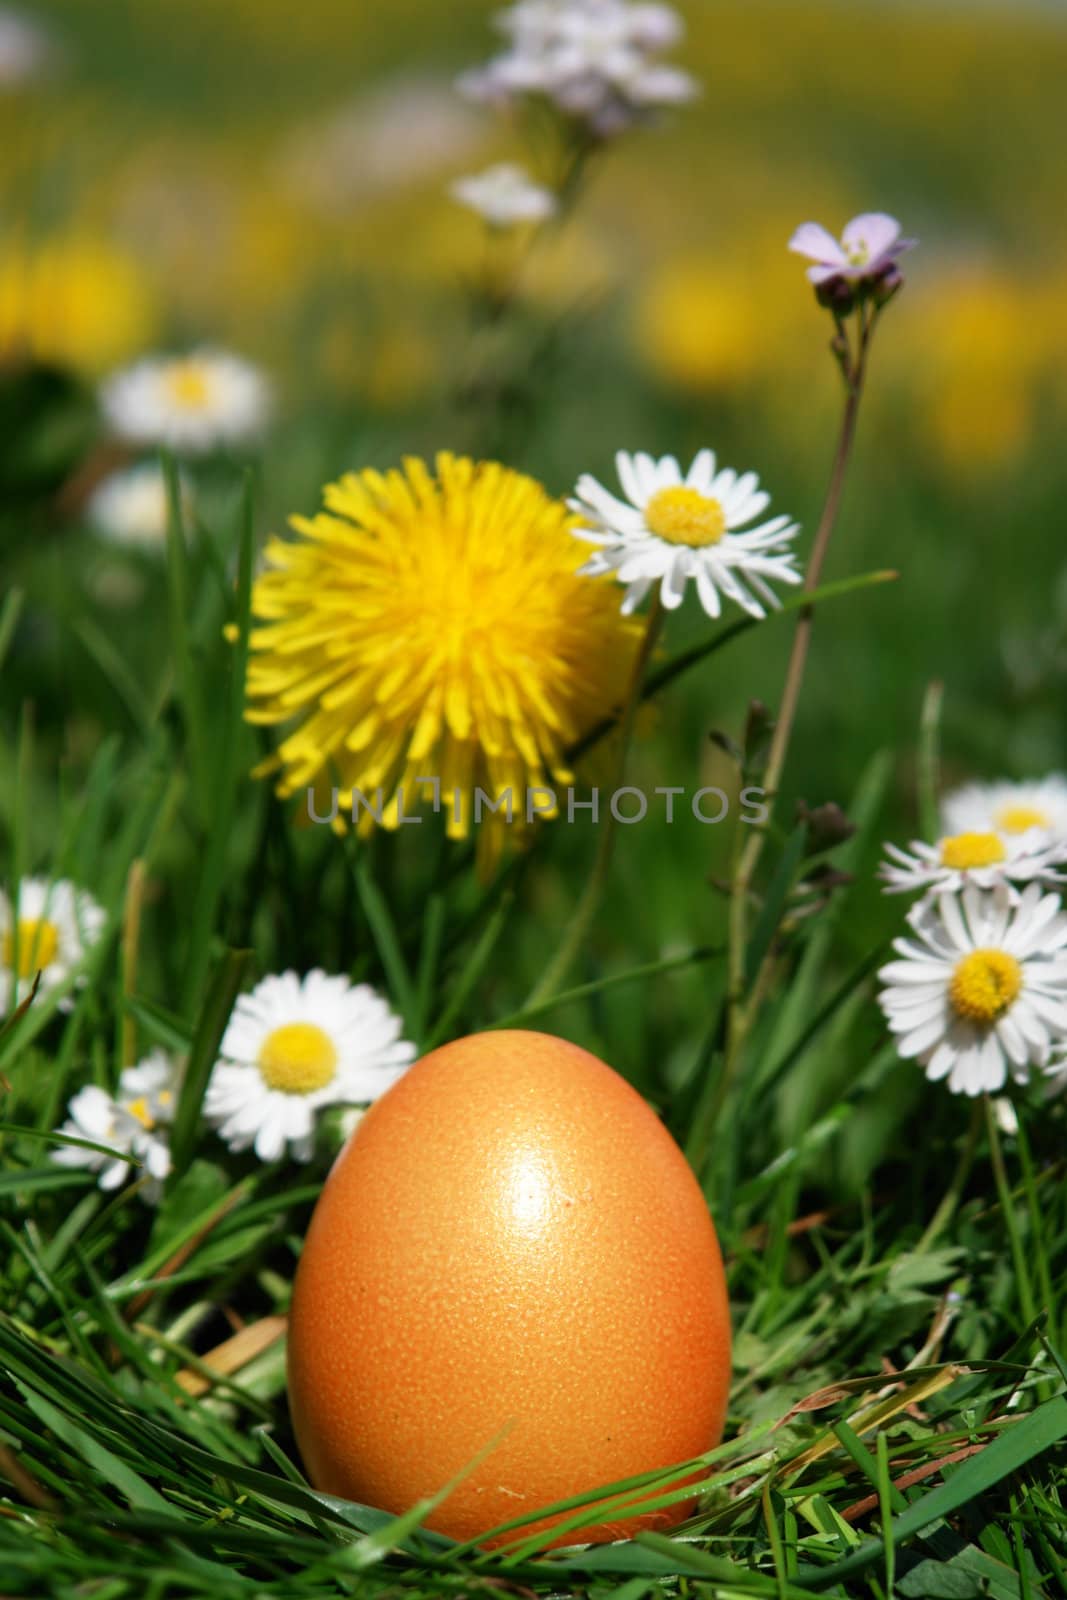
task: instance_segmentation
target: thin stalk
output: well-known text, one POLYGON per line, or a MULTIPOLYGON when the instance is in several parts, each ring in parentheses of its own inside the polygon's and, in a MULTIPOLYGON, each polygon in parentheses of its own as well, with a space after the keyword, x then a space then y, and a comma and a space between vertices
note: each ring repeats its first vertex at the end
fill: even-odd
POLYGON ((924 697, 920 722, 918 762, 918 808, 923 839, 933 842, 939 834, 938 807, 940 757, 940 726, 945 684, 934 680, 928 686, 924 697))
POLYGON ((1027 1325, 1032 1323, 1036 1315, 1036 1305, 1013 1196, 1006 1172, 993 1097, 985 1095, 986 1123, 991 1162, 1001 1210, 1005 1220, 1018 1290, 1023 1322, 1027 1325))
MULTIPOLYGON (((122 989, 124 1001, 128 1001, 136 991, 137 974, 145 880, 145 862, 143 858, 135 858, 129 869, 123 919, 121 951, 122 955, 122 989)), ((136 1017, 128 1007, 123 1007, 120 1025, 120 1069, 132 1065, 137 1057, 136 1017)))
MULTIPOLYGON (((561 944, 523 1005, 523 1011, 541 1007, 557 993, 584 942, 602 896, 611 867, 616 830, 616 819, 609 805, 608 813, 601 823, 596 859, 581 898, 561 944)), ((619 730, 619 741, 612 793, 623 787, 632 733, 646 671, 663 626, 664 611, 658 592, 648 616, 648 623, 634 663, 619 730)))
MULTIPOLYGON (((729 917, 729 937, 726 1057, 713 1111, 717 1116, 735 1078, 754 1014, 753 998, 762 990, 761 973, 755 974, 750 996, 746 1001, 746 963, 749 905, 753 880, 767 836, 766 829, 752 829, 738 855, 732 883, 729 917)), ((878 310, 867 305, 858 311, 855 347, 850 344, 842 323, 833 347, 845 379, 845 403, 826 497, 813 544, 801 594, 810 595, 817 590, 837 517, 854 442, 872 335, 878 310)), ((799 613, 763 782, 768 804, 773 807, 781 783, 805 673, 814 617, 814 607, 806 603, 799 613)))
POLYGON ((916 1256, 929 1251, 953 1217, 957 1209, 974 1160, 978 1140, 983 1123, 983 1109, 979 1101, 973 1105, 969 1127, 956 1169, 950 1184, 928 1225, 914 1249, 916 1256))

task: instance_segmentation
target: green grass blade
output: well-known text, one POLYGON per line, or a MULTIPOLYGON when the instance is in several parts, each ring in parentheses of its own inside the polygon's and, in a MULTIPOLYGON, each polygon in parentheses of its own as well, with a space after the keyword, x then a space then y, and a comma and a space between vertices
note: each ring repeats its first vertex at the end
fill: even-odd
POLYGON ((2 667, 14 638, 16 628, 24 605, 25 595, 21 589, 12 588, 6 596, 0 611, 0 667, 2 667))
POLYGON ((395 923, 384 896, 373 878, 364 852, 355 841, 351 847, 351 865, 358 897, 372 934, 392 1000, 404 1021, 407 1036, 412 1039, 417 1019, 417 1003, 414 983, 403 955, 395 923))
MULTIPOLYGON (((808 594, 803 592, 791 594, 762 620, 746 616, 731 623, 708 639, 680 653, 657 671, 650 673, 640 697, 645 701, 657 695, 694 666, 706 660, 737 638, 779 617, 897 579, 899 575, 895 570, 875 571, 826 584, 808 594)), ((584 755, 616 727, 617 718, 610 717, 597 724, 570 749, 567 759, 574 761, 584 755)))
MULTIPOLYGON (((948 1480, 914 1502, 890 1524, 890 1537, 897 1546, 963 1507, 1067 1437, 1067 1399, 1059 1395, 1040 1406, 1036 1411, 1005 1428, 984 1451, 960 1464, 948 1480)), ((794 1580, 800 1587, 820 1590, 834 1586, 864 1570, 885 1553, 882 1540, 871 1540, 828 1568, 800 1568, 794 1580)))
POLYGON ((199 1129, 202 1101, 234 1003, 251 962, 251 951, 228 951, 218 968, 208 992, 190 1050, 171 1135, 172 1174, 169 1182, 173 1185, 185 1170, 191 1158, 199 1129))

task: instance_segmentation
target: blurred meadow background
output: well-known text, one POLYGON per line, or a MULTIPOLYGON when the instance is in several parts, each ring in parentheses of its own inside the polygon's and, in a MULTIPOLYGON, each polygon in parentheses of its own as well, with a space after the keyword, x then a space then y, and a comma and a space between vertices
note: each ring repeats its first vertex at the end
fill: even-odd
MULTIPOLYGON (((484 319, 485 226, 448 193, 452 181, 500 159, 553 160, 551 143, 455 93, 455 76, 497 48, 483 1, 29 0, 20 8, 48 40, 42 71, 0 88, 0 833, 4 882, 55 872, 88 887, 109 913, 106 978, 86 989, 61 1039, 54 1016, 0 1043, 11 1122, 53 1128, 76 1081, 112 1082, 131 1042, 186 1051, 221 1002, 208 981, 237 946, 253 952, 244 978, 319 965, 369 981, 390 998, 418 1047, 519 1016, 600 1054, 646 1094, 685 1143, 714 1046, 726 975, 706 954, 726 939, 729 837, 689 816, 620 829, 607 890, 570 982, 589 991, 527 1017, 525 1001, 566 931, 597 843, 589 823, 550 823, 489 889, 433 825, 368 840, 359 857, 323 829, 304 829, 250 770, 276 742, 274 731, 243 726, 227 639, 248 511, 256 552, 345 472, 448 450, 505 461, 565 496, 583 471, 608 482, 618 448, 691 458, 703 445, 762 479, 774 506, 799 520, 802 565, 823 504, 842 399, 825 316, 787 243, 798 223, 886 210, 921 242, 878 329, 858 438, 825 581, 886 569, 898 578, 821 605, 778 818, 787 833, 798 807, 839 806, 859 827, 831 864, 847 875, 821 918, 786 910, 782 1004, 754 1021, 755 1087, 744 1083, 704 1177, 742 1315, 738 1421, 765 1419, 843 1371, 876 1372, 886 1349, 936 1362, 952 1317, 969 1360, 1001 1353, 1033 1321, 1034 1293, 1018 1290, 982 1170, 963 1242, 889 1266, 924 1229, 955 1164, 967 1110, 891 1047, 866 978, 902 920, 874 877, 882 842, 920 834, 922 714, 941 684, 940 782, 1033 777, 1064 768, 1067 670, 1067 219, 1063 133, 1067 16, 1061 6, 804 0, 685 0, 686 42, 674 53, 703 93, 598 153, 575 211, 536 239, 511 316, 484 319), (99 401, 101 383, 147 354, 201 346, 236 352, 266 374, 275 402, 261 450, 218 451, 188 466, 196 507, 181 570, 163 547, 105 539, 87 514, 98 482, 137 453, 114 441, 99 401), (829 1264, 824 1239, 863 1258, 854 1282, 829 1264), (809 1245, 789 1231, 804 1213, 836 1220, 809 1245), (143 861, 131 955, 128 889, 132 861, 143 861), (612 978, 677 958, 678 967, 611 987, 612 978), (832 1329, 825 1295, 848 1303, 832 1329)), ((639 716, 630 784, 738 787, 717 733, 738 740, 751 700, 777 705, 794 623, 762 623, 682 677, 639 716)), ((251 1320, 280 1314, 314 1190, 266 1184, 168 1290, 167 1371, 224 1336, 223 1302, 251 1320)), ((46 1221, 12 1252, 11 1303, 36 1308, 57 1340, 100 1284, 70 1253, 51 1173, 39 1182, 46 1221)), ((1023 1228, 1048 1283, 1064 1269, 1062 1106, 1035 1122, 1023 1228)), ((149 1282, 190 1216, 210 1213, 237 1180, 208 1146, 128 1249, 149 1282)), ((225 1400, 281 1422, 283 1379, 276 1349, 225 1400)), ((85 1212, 121 1298, 144 1292, 116 1218, 85 1212)), ((669 617, 664 660, 706 639, 711 625, 695 603, 669 617)), ((990 1561, 1014 1562, 1006 1536, 971 1532, 990 1561)), ((142 1380, 156 1368, 97 1311, 142 1380)), ((4 1152, 37 1173, 46 1156, 9 1135, 4 1152)), ((993 1593, 1028 1596, 1041 1542, 1023 1578, 993 1593)))

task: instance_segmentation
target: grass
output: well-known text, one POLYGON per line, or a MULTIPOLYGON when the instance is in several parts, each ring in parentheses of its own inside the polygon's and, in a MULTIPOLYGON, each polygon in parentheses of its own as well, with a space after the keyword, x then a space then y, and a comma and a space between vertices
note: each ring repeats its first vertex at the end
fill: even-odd
MULTIPOLYGON (((1021 371, 1038 420, 1006 454, 977 445, 964 465, 934 428, 958 237, 1022 241, 1006 272, 1014 294, 1056 277, 1063 246, 1055 137, 1063 38, 1047 21, 963 20, 878 9, 861 25, 821 6, 692 10, 694 66, 717 86, 696 119, 621 152, 578 217, 581 250, 603 249, 637 279, 675 252, 709 248, 708 215, 749 215, 755 173, 766 183, 776 252, 799 216, 849 195, 916 211, 930 247, 880 334, 785 783, 755 891, 743 977, 765 979, 738 1075, 725 1070, 728 832, 693 822, 619 830, 603 901, 561 993, 531 1001, 583 890, 596 841, 590 829, 549 826, 486 885, 433 825, 357 842, 299 827, 248 772, 270 745, 241 721, 250 588, 262 539, 342 469, 463 440, 496 448, 561 492, 621 443, 686 453, 711 438, 813 528, 825 483, 837 390, 818 313, 797 295, 767 370, 760 350, 730 382, 695 394, 635 348, 629 287, 561 316, 549 301, 525 308, 498 350, 503 407, 455 406, 446 373, 470 326, 435 185, 374 203, 358 240, 295 211, 269 162, 280 114, 316 113, 350 81, 325 0, 308 0, 305 29, 272 0, 216 20, 202 3, 172 62, 164 46, 173 8, 93 7, 48 5, 89 65, 88 98, 26 123, 26 155, 0 170, 10 204, 28 187, 42 216, 69 205, 80 227, 123 215, 137 177, 115 154, 143 137, 149 173, 175 137, 193 171, 230 185, 246 258, 265 281, 173 273, 161 343, 210 328, 277 367, 287 385, 279 430, 261 461, 212 460, 197 468, 196 516, 183 521, 176 488, 166 559, 104 551, 62 496, 101 442, 89 374, 36 367, 0 372, 0 550, 11 578, 0 602, 0 888, 35 870, 85 883, 108 912, 107 930, 82 976, 0 1024, 0 1594, 39 1600, 481 1595, 790 1600, 812 1592, 877 1600, 1047 1600, 1067 1592, 1067 1199, 1064 1106, 1022 1096, 1017 1134, 930 1084, 886 1043, 872 978, 900 921, 872 875, 883 838, 932 833, 940 788, 971 772, 1022 774, 1062 765, 1061 383, 1017 334, 972 371, 973 391, 995 398, 1021 371), (203 1126, 200 1102, 234 995, 257 975, 319 964, 386 992, 421 1050, 474 1029, 533 1025, 583 1043, 622 1070, 664 1117, 702 1182, 724 1248, 735 1331, 734 1375, 724 1444, 701 1460, 700 1512, 670 1535, 554 1552, 515 1523, 503 1549, 462 1548, 421 1528, 429 1505, 398 1517, 319 1494, 304 1481, 285 1403, 284 1324, 300 1242, 342 1129, 328 1116, 307 1169, 232 1156, 203 1126), (69 1096, 155 1046, 188 1056, 169 1183, 158 1209, 48 1160, 69 1096), (389 271, 424 226, 433 273, 394 285, 400 315, 446 335, 428 391, 386 404, 320 369, 319 324, 343 347, 352 303, 376 308, 389 271), (914 71, 860 118, 872 59, 893 59, 903 40, 914 71), (997 164, 985 108, 992 93, 1021 135, 997 164), (281 234, 243 215, 262 181, 281 234), (693 166, 721 205, 693 206, 693 166), (297 287, 270 280, 272 240, 297 287), (111 611, 117 579, 138 597, 111 611)), ((796 604, 767 626, 685 612, 670 618, 629 762, 631 783, 732 782, 759 762, 765 725, 750 700, 776 705, 796 604)), ((359 70, 369 79, 411 59, 412 0, 391 31, 358 17, 359 70)), ((486 48, 482 18, 463 6, 461 42, 442 18, 426 24, 427 58, 486 48)), ((615 1486, 618 1497, 691 1497, 664 1474, 615 1486)), ((746 272, 768 252, 759 224, 736 244, 746 272)), ((1005 312, 988 286, 972 340, 1005 312)), ((1043 301, 1047 350, 1063 337, 1043 301)), ((607 726, 582 754, 604 760, 607 726)))
MULTIPOLYGON (((300 1476, 285 1418, 278 1325, 297 1230, 316 1186, 289 1187, 270 1171, 233 1185, 204 1161, 194 1164, 134 1251, 143 1216, 129 1195, 108 1203, 80 1175, 8 1161, 2 1186, 8 1254, 0 1348, 5 1376, 0 1407, 0 1463, 11 1484, 0 1526, 5 1592, 33 1596, 461 1594, 510 1585, 546 1594, 861 1594, 1033 1596, 1061 1592, 1067 1561, 1067 1510, 1062 1500, 1067 1411, 1062 1363, 1040 1324, 1023 1324, 1017 1281, 981 1242, 1004 1219, 979 1196, 967 1199, 948 1238, 920 1254, 908 1237, 883 1246, 894 1208, 795 1224, 789 1205, 774 1204, 768 1225, 739 1231, 729 1277, 738 1320, 737 1365, 726 1444, 706 1458, 706 1509, 670 1538, 643 1534, 634 1543, 547 1555, 516 1526, 509 1548, 491 1553, 460 1549, 414 1524, 313 1492, 300 1476), (220 1330, 219 1304, 246 1307, 249 1333, 266 1321, 271 1341, 236 1372, 218 1371, 200 1333, 220 1330), (204 1376, 204 1393, 190 1395, 190 1374, 204 1376)), ((1062 1278, 1062 1173, 1052 1168, 1027 1248, 1062 1278)), ((1022 1215, 1029 1191, 1005 1196, 1022 1215)))
MULTIPOLYGON (((881 1106, 887 1083, 916 1073, 877 1038, 868 992, 879 951, 849 952, 850 914, 878 829, 891 761, 874 760, 847 808, 857 831, 833 848, 804 828, 779 841, 751 938, 750 973, 771 947, 780 978, 758 1020, 750 1070, 708 1122, 718 1067, 715 945, 592 976, 529 1012, 500 998, 522 987, 500 962, 500 938, 533 911, 532 857, 521 857, 478 893, 449 857, 428 902, 425 865, 382 840, 350 848, 277 828, 277 810, 240 776, 250 754, 235 695, 190 695, 190 675, 167 669, 140 689, 161 713, 152 733, 127 727, 98 749, 85 786, 64 798, 55 861, 101 886, 111 929, 67 1018, 48 997, 11 1021, 0 1040, 4 1103, 0 1270, 0 1561, 5 1594, 94 1597, 481 1593, 704 1595, 1042 1596, 1062 1591, 1067 1570, 1067 1412, 1063 1365, 1067 1236, 1062 1120, 1033 1114, 1014 1140, 931 1094, 870 1172, 842 1183, 839 1161, 881 1106), (682 1073, 652 1073, 646 1086, 702 1175, 727 1257, 737 1348, 726 1443, 701 1462, 706 1490, 700 1513, 673 1535, 551 1554, 516 1525, 504 1550, 463 1549, 418 1528, 425 1505, 398 1519, 318 1494, 302 1478, 284 1402, 284 1317, 298 1248, 336 1133, 324 1127, 318 1160, 306 1172, 229 1156, 201 1127, 199 1101, 233 997, 252 966, 249 951, 203 936, 203 905, 267 968, 297 958, 310 894, 318 904, 326 962, 356 951, 356 971, 395 995, 422 1046, 479 1026, 534 1024, 567 1033, 567 1019, 695 976, 707 998, 687 1026, 706 1031, 682 1073), (86 1174, 48 1164, 50 1134, 72 1082, 111 1080, 133 1032, 136 1041, 190 1053, 173 1141, 176 1175, 158 1212, 141 1205, 133 1187, 107 1199, 86 1174), (208 770, 252 816, 212 849, 212 810, 196 795, 194 749, 237 752, 208 770), (855 881, 816 916, 796 919, 797 884, 826 861, 855 881)), ((234 670, 218 625, 229 617, 243 638, 249 590, 245 581, 201 607, 202 632, 176 614, 182 656, 219 684, 234 670)), ((25 863, 41 854, 31 716, 13 749, 13 859, 25 863)), ((212 586, 210 562, 181 539, 170 567, 192 596, 212 586)), ((248 499, 225 539, 247 574, 248 499)), ((669 1504, 672 1482, 663 1474, 650 1484, 669 1504)))

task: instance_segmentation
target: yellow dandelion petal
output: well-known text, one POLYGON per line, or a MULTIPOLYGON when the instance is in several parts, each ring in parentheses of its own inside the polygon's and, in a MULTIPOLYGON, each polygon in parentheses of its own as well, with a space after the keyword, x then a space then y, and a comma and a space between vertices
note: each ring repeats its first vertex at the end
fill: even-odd
MULTIPOLYGON (((516 820, 525 816, 527 789, 572 782, 565 751, 622 704, 642 630, 641 621, 621 616, 613 581, 577 576, 589 553, 572 532, 577 519, 534 480, 497 463, 480 463, 442 451, 433 466, 409 457, 398 470, 351 473, 324 489, 324 512, 289 519, 295 539, 267 544, 267 569, 255 581, 247 688, 249 722, 291 725, 272 764, 279 794, 338 786, 340 807, 350 814, 354 794, 373 804, 377 788, 383 789, 382 824, 394 828, 430 798, 422 779, 437 778, 449 836, 463 838, 472 829, 477 789, 498 802, 510 790, 516 820)), ((503 815, 487 815, 478 857, 483 866, 497 860, 508 830, 503 815)), ((375 825, 364 810, 359 829, 375 825)))

